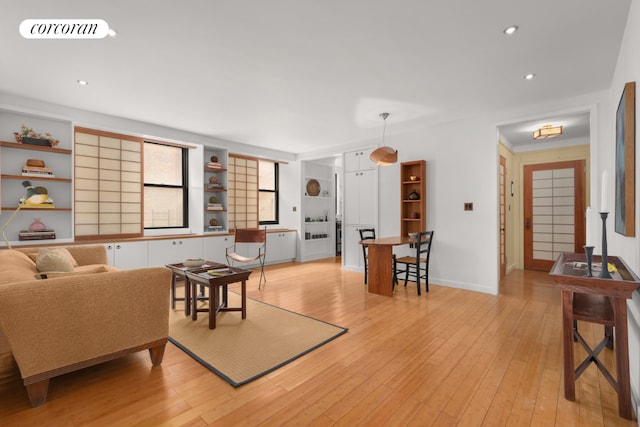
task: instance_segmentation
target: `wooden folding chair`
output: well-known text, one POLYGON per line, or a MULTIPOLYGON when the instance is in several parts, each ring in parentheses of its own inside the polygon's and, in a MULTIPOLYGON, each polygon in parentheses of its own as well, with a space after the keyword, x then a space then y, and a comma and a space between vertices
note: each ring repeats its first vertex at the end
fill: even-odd
MULTIPOLYGON (((261 273, 259 281, 259 288, 260 290, 263 279, 266 283, 266 278, 264 274, 264 267, 266 248, 266 228, 262 229, 242 229, 236 228, 235 231, 234 245, 226 248, 226 257, 228 266, 233 266, 234 262, 245 263, 250 263, 257 260, 259 262, 261 273), (257 249, 257 254, 253 253, 254 247, 250 249, 254 255, 246 256, 238 253, 238 243, 256 244, 260 244, 257 249)), ((247 253, 250 251, 247 247, 247 253)))

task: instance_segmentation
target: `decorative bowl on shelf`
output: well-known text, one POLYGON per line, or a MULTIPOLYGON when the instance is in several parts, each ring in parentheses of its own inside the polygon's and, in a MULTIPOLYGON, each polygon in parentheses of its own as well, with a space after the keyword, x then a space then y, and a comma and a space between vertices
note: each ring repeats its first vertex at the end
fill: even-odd
POLYGON ((412 181, 417 181, 418 179, 418 177, 414 175, 410 175, 412 176, 409 176, 409 180, 412 181))
POLYGON ((419 234, 418 232, 412 232, 408 233, 409 238, 417 238, 419 234))
POLYGON ((183 261, 183 265, 186 267, 194 268, 195 267, 200 267, 205 264, 206 260, 200 258, 196 259, 191 259, 191 258, 183 261))

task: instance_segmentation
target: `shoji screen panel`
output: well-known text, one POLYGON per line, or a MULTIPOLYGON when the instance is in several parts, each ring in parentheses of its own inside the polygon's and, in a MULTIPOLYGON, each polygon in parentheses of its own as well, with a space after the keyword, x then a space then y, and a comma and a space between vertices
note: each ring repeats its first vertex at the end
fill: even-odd
POLYGON ((110 237, 130 237, 141 236, 143 231, 142 222, 142 188, 143 184, 142 169, 142 140, 127 136, 76 127, 75 138, 75 234, 77 238, 110 237))
POLYGON ((228 165, 228 214, 229 228, 258 228, 258 159, 244 156, 229 154, 228 165))
POLYGON ((574 168, 543 170, 533 172, 532 182, 533 208, 533 259, 555 260, 561 252, 574 252, 575 242, 575 225, 574 221, 575 201, 574 168))

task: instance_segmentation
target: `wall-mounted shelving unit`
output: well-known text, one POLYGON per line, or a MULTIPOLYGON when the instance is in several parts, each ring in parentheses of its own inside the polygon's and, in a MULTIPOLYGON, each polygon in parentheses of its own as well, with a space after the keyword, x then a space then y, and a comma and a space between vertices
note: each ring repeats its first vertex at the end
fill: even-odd
POLYGON ((27 112, 0 108, 0 225, 4 225, 17 208, 21 197, 25 196, 26 191, 21 182, 29 180, 34 187, 45 187, 55 207, 22 207, 7 227, 5 234, 11 245, 34 244, 33 240, 19 241, 20 230, 27 230, 37 218, 49 229, 55 230, 56 239, 41 240, 45 243, 60 243, 73 241, 73 189, 72 172, 73 158, 71 149, 73 126, 72 121, 54 117, 49 117, 27 112), (61 142, 55 147, 19 143, 14 140, 13 132, 19 132, 22 124, 43 134, 48 132, 61 142), (43 160, 54 176, 38 175, 23 175, 23 168, 29 159, 43 160))
POLYGON ((334 170, 331 166, 310 162, 304 162, 302 223, 303 227, 301 238, 301 257, 304 261, 335 256, 335 191, 334 170))
POLYGON ((400 229, 401 235, 405 236, 409 233, 426 231, 426 163, 423 159, 417 161, 405 162, 401 163, 400 171, 401 219, 400 229))
POLYGON ((204 146, 204 187, 203 196, 205 217, 204 220, 204 233, 220 233, 228 231, 228 196, 227 191, 228 187, 227 172, 227 154, 226 150, 204 146))

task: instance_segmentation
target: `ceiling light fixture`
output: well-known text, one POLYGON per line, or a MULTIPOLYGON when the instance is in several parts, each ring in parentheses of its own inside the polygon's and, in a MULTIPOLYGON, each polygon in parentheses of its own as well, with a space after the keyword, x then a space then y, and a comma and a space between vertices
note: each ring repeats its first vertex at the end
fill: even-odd
POLYGON ((535 76, 535 74, 531 73, 530 73, 524 76, 525 81, 526 80, 532 80, 535 76))
POLYGON ((107 34, 111 37, 115 37, 117 34, 118 33, 114 30, 110 28, 111 29, 109 29, 107 34))
POLYGON ((385 141, 386 123, 386 119, 390 114, 385 112, 378 115, 383 119, 384 123, 382 138, 382 145, 373 151, 370 155, 370 159, 374 162, 379 166, 387 166, 397 162, 397 157, 398 151, 390 147, 384 145, 385 141))
POLYGON ((88 82, 84 80, 77 80, 77 83, 81 86, 87 86, 88 84, 88 82))
POLYGON ((511 35, 515 33, 518 29, 518 26, 511 26, 504 29, 503 32, 506 35, 511 35))
POLYGON ((554 127, 550 125, 545 125, 533 132, 533 140, 553 138, 563 134, 563 126, 558 126, 554 127))

